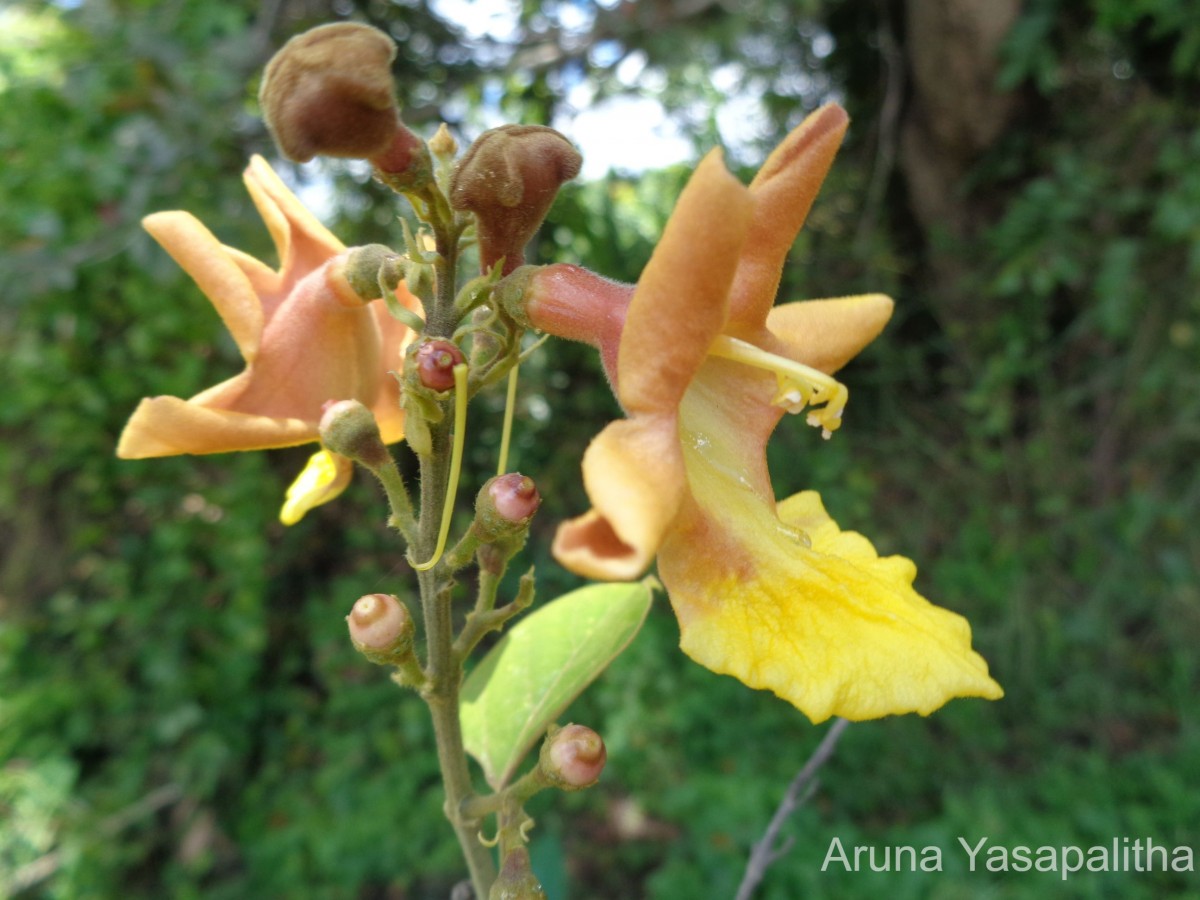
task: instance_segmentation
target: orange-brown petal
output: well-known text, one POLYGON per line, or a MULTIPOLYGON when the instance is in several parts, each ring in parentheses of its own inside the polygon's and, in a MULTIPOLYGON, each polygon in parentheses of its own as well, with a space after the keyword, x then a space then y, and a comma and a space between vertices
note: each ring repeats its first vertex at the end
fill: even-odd
POLYGON ((250 384, 234 405, 238 411, 276 418, 299 418, 315 423, 320 417, 322 406, 328 400, 354 399, 373 405, 378 395, 382 370, 380 329, 374 312, 363 304, 333 272, 332 263, 308 275, 294 286, 264 330, 259 356, 251 368, 250 384))
POLYGON ((280 270, 286 282, 290 273, 297 272, 301 275, 317 267, 327 259, 342 252, 346 248, 312 213, 308 211, 262 156, 254 155, 243 176, 246 186, 275 243, 280 260, 280 270))
POLYGON ((134 459, 186 454, 194 455, 245 450, 258 450, 295 445, 317 440, 316 423, 290 418, 273 418, 220 409, 207 408, 175 397, 161 396, 143 399, 126 425, 119 442, 117 454, 120 458, 134 459))
POLYGON ((143 219, 143 226, 191 277, 217 310, 245 360, 250 363, 255 358, 265 323, 260 302, 248 277, 213 234, 197 219, 189 213, 181 211, 153 213, 143 219))
POLYGON ((646 414, 610 423, 592 442, 583 459, 584 483, 594 511, 561 526, 554 542, 554 554, 561 564, 580 575, 601 580, 627 580, 640 576, 652 561, 687 489, 675 416, 646 414))
POLYGON ((669 220, 661 240, 638 283, 628 309, 618 355, 616 388, 621 403, 630 413, 673 410, 725 322, 730 286, 742 249, 752 205, 746 188, 725 169, 720 152, 715 150, 706 156, 687 184, 669 220))
MULTIPOLYGON (((380 335, 380 373, 378 390, 373 404, 369 405, 376 418, 384 444, 389 444, 404 439, 404 412, 400 405, 400 384, 393 373, 402 370, 405 350, 416 336, 406 325, 391 316, 382 300, 371 302, 370 307, 376 319, 380 335)), ((419 314, 421 310, 420 302, 407 289, 402 283, 396 292, 400 303, 408 309, 419 314)))
POLYGON ((831 166, 848 124, 848 117, 841 107, 827 104, 808 116, 770 155, 748 188, 755 204, 744 255, 739 266, 731 298, 729 333, 744 338, 746 330, 760 326, 774 302, 784 262, 831 166))

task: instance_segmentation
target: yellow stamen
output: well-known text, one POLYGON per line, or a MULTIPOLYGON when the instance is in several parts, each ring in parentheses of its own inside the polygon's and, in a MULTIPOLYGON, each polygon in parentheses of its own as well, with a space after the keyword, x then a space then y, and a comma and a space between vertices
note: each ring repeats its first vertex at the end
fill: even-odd
POLYGON ((848 400, 848 389, 834 378, 808 366, 763 350, 753 344, 725 335, 719 335, 709 349, 709 354, 773 372, 777 378, 778 388, 771 402, 794 414, 808 408, 807 423, 822 430, 822 436, 827 439, 840 427, 844 409, 848 400))
POLYGON ((454 434, 448 485, 436 547, 432 557, 426 563, 414 563, 413 568, 419 571, 425 571, 436 565, 444 552, 453 513, 460 478, 462 458, 465 441, 465 432, 467 405, 467 364, 460 363, 453 368, 455 383, 455 413, 454 434))
POLYGON ((504 475, 506 471, 516 400, 517 388, 519 373, 519 363, 514 363, 508 374, 508 378, 505 410, 504 414, 497 475, 504 475))

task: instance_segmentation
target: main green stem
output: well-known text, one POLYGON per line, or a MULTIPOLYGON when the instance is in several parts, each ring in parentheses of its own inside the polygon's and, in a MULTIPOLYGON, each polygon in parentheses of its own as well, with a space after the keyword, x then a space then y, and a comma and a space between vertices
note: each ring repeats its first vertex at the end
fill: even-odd
MULTIPOLYGON (((443 560, 418 574, 426 637, 426 686, 422 693, 430 710, 445 793, 445 812, 454 829, 469 869, 477 900, 486 900, 497 873, 491 851, 478 840, 479 821, 463 819, 462 805, 475 794, 467 764, 459 714, 459 697, 462 674, 461 663, 453 649, 454 637, 449 582, 443 560)), ((451 451, 450 416, 431 426, 431 454, 420 458, 421 494, 416 553, 418 559, 431 559, 436 547, 446 494, 451 451)), ((440 233, 438 239, 442 254, 438 274, 438 295, 430 312, 428 334, 431 338, 453 334, 454 254, 446 245, 455 245, 457 240, 443 241, 440 233)))

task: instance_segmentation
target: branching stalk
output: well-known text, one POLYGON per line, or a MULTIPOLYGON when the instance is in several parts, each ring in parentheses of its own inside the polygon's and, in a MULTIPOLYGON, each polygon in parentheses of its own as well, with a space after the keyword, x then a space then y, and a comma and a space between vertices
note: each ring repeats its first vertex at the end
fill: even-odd
MULTIPOLYGON (((426 680, 422 695, 430 709, 445 792, 445 813, 454 829, 466 861, 477 900, 485 899, 497 874, 492 852, 478 840, 479 820, 463 816, 464 805, 475 796, 466 757, 459 714, 459 698, 462 675, 461 659, 455 652, 450 589, 452 583, 444 561, 437 560, 451 513, 446 510, 447 494, 457 486, 457 472, 451 473, 451 444, 449 416, 430 424, 430 453, 420 456, 421 493, 417 540, 409 551, 420 559, 432 560, 432 566, 418 572, 426 642, 426 680)), ((450 337, 457 325, 454 303, 458 235, 444 198, 433 196, 429 205, 434 210, 433 225, 437 242, 436 293, 430 306, 426 333, 432 337, 450 337)), ((466 385, 456 366, 456 391, 465 407, 466 385)), ((463 418, 457 417, 460 436, 463 418)))

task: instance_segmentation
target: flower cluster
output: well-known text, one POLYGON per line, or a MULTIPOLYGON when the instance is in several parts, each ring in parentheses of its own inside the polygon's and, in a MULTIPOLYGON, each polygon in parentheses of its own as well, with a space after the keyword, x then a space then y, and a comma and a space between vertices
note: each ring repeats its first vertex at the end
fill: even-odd
POLYGON ((505 572, 528 539, 542 496, 534 480, 507 468, 512 411, 528 328, 595 346, 625 415, 602 429, 584 454, 581 474, 592 509, 558 527, 552 551, 565 568, 610 583, 638 579, 655 563, 679 622, 682 649, 699 664, 785 698, 815 722, 933 711, 955 696, 1002 697, 961 616, 933 605, 915 590, 916 567, 902 556, 880 557, 867 537, 840 529, 813 490, 777 500, 767 466, 766 443, 785 413, 802 413, 827 439, 842 426, 849 391, 832 375, 879 335, 892 314, 892 300, 877 294, 774 305, 784 263, 839 147, 849 120, 837 105, 818 109, 782 142, 748 186, 732 176, 715 150, 695 168, 637 285, 620 285, 573 264, 524 266, 524 253, 564 182, 580 172, 581 156, 564 136, 544 126, 505 126, 483 133, 456 163, 457 143, 444 127, 426 144, 402 123, 390 70, 396 49, 389 35, 345 21, 296 36, 269 63, 259 95, 266 121, 283 154, 301 162, 318 155, 368 159, 378 180, 407 199, 419 223, 400 226, 403 254, 379 243, 348 250, 308 212, 261 157, 252 158, 244 181, 278 249, 278 270, 223 244, 192 215, 179 211, 149 215, 144 224, 217 308, 244 360, 244 371, 190 398, 144 398, 124 429, 116 452, 124 459, 274 448, 319 441, 322 446, 290 488, 280 518, 289 524, 344 490, 357 463, 378 478, 416 583, 419 605, 384 592, 359 597, 346 620, 354 648, 429 703, 445 792, 444 809, 459 839, 477 896, 544 897, 529 864, 526 801, 543 789, 577 790, 595 785, 608 759, 601 734, 579 724, 558 728, 554 721, 636 634, 651 604, 651 583, 592 585, 550 602, 515 626, 464 679, 465 663, 487 634, 505 628, 535 602, 532 569, 503 603, 505 572), (471 523, 451 544, 470 399, 507 377, 508 397, 495 476, 479 490, 471 523), (402 440, 416 459, 418 503, 389 446, 402 440), (474 581, 476 600, 465 616, 451 614, 457 586, 474 581), (475 244, 481 275, 460 285, 461 251, 475 244), (494 815, 501 868, 479 839, 484 821, 494 815), (494 793, 477 794, 465 754, 474 755, 494 793), (536 765, 516 777, 538 734, 546 735, 536 765))
MULTIPOLYGON (((914 711, 927 715, 955 696, 1001 697, 962 617, 930 603, 914 590, 915 565, 904 557, 880 557, 866 537, 840 529, 811 490, 777 502, 766 463, 766 442, 785 412, 803 412, 827 437, 840 427, 848 392, 831 376, 879 334, 893 311, 890 298, 872 295, 774 305, 782 267, 840 145, 848 117, 838 106, 826 106, 809 117, 774 151, 748 187, 733 177, 715 150, 694 171, 638 284, 621 286, 575 265, 521 266, 524 250, 563 181, 579 170, 579 154, 550 128, 511 126, 484 133, 448 180, 448 197, 425 176, 429 152, 400 123, 387 77, 390 43, 355 26, 320 31, 290 44, 268 71, 263 96, 275 132, 295 144, 300 159, 315 152, 369 155, 383 181, 443 210, 456 227, 475 224, 485 273, 479 295, 509 322, 595 345, 626 417, 603 428, 585 453, 582 476, 593 509, 558 528, 553 550, 562 565, 591 579, 624 580, 640 577, 655 560, 679 622, 682 650, 706 667, 779 694, 817 722, 836 715, 856 720, 914 711), (346 112, 318 124, 308 114, 332 106, 346 112), (360 146, 342 132, 370 133, 360 146), (370 53, 345 53, 346 42, 370 53)), ((279 271, 223 244, 185 211, 152 214, 144 225, 194 279, 223 317, 246 363, 244 372, 189 399, 154 397, 143 400, 122 434, 117 454, 129 458, 283 447, 327 438, 292 488, 281 517, 289 523, 345 488, 364 433, 377 469, 404 432, 404 407, 440 422, 442 396, 465 357, 452 340, 429 336, 414 345, 418 300, 404 287, 396 257, 370 251, 366 277, 343 245, 306 211, 262 158, 254 158, 244 179, 280 253, 279 271), (326 408, 346 426, 320 425, 326 408), (399 381, 391 372, 405 365, 412 371, 399 381)), ((429 453, 425 418, 409 422, 417 455, 429 453)), ((510 354, 520 350, 508 331, 510 354)))

